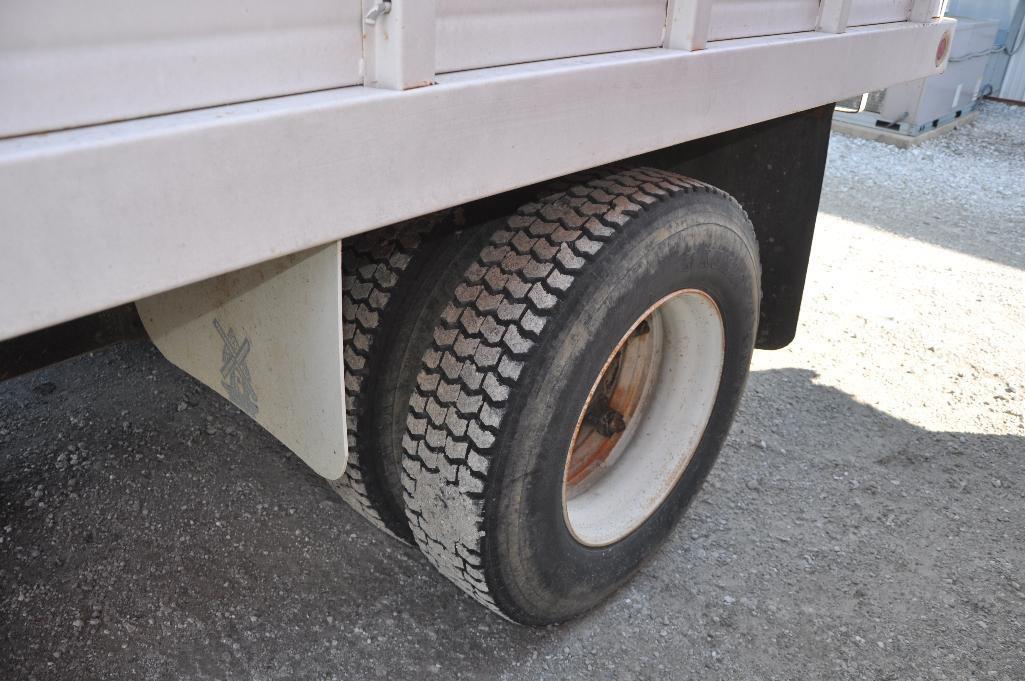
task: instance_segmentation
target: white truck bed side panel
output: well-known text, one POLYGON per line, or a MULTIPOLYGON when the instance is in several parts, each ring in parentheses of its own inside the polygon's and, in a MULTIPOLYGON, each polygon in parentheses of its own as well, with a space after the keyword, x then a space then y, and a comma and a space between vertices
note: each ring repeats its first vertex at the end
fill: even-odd
POLYGON ((231 0, 88 0, 3 0, 0 4, 0 137, 57 129, 361 83, 362 36, 360 0, 246 0, 245 4, 231 0))
POLYGON ((660 46, 665 25, 665 0, 502 0, 438 0, 437 68, 440 73, 537 61, 562 57, 660 46))
MULTIPOLYGON (((713 4, 709 40, 719 40, 764 35, 771 35, 815 30, 819 9, 819 0, 715 0, 713 4)), ((907 21, 913 0, 853 0, 851 5, 848 26, 858 26, 907 21)), ((932 0, 938 5, 940 0, 932 0)))
POLYGON ((908 21, 911 4, 910 0, 853 0, 849 18, 849 25, 853 26, 902 21, 908 21))
POLYGON ((710 41, 732 39, 752 36, 781 34, 815 30, 818 16, 818 0, 715 0, 712 5, 709 35, 710 41))
POLYGON ((833 34, 818 33, 718 42, 696 52, 654 49, 510 66, 440 76, 438 85, 401 92, 355 87, 0 141, 0 297, 0 339, 5 338, 390 223, 610 161, 799 111, 937 72, 936 46, 954 23, 946 20, 929 24, 894 24, 833 34))
POLYGON ((471 0, 437 0, 436 70, 440 73, 572 56, 661 46, 666 16, 666 0, 471 0))

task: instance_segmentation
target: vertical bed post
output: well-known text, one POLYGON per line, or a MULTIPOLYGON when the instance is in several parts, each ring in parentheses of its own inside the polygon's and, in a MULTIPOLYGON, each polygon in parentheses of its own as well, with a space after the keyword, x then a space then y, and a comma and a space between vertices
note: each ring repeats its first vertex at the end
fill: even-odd
POLYGON ((705 48, 708 38, 712 0, 670 0, 666 25, 666 35, 664 43, 665 48, 689 51, 701 50, 705 48))
POLYGON ((435 26, 436 0, 364 0, 364 85, 371 87, 398 90, 404 90, 427 86, 435 83, 435 26))
POLYGON ((844 33, 847 28, 851 4, 851 0, 822 0, 820 6, 819 15, 817 25, 817 30, 822 32, 838 34, 844 33))

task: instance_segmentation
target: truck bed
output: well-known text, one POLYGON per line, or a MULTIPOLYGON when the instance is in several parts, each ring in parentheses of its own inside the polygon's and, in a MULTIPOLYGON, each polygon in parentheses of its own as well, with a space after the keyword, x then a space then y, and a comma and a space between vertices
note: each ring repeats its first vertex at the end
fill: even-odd
POLYGON ((576 3, 521 0, 496 12, 465 0, 439 0, 432 32, 433 85, 402 91, 360 85, 365 56, 357 11, 331 18, 321 0, 308 0, 304 28, 274 31, 275 3, 251 11, 271 13, 255 28, 237 25, 227 5, 203 3, 212 23, 166 28, 172 34, 139 41, 126 53, 124 36, 139 35, 132 11, 100 33, 86 31, 55 37, 44 10, 28 3, 7 3, 0 26, 0 89, 5 93, 0 142, 0 217, 6 233, 0 254, 0 340, 397 221, 575 171, 807 109, 900 82, 932 75, 946 65, 940 47, 953 21, 907 22, 914 2, 853 0, 844 33, 816 30, 820 6, 813 0, 772 3, 750 0, 713 2, 700 44, 678 47, 666 36, 666 3, 589 1, 587 12, 576 3), (209 60, 176 42, 175 35, 212 41, 209 60), (325 37, 324 51, 311 50, 315 35, 325 37), (106 87, 119 92, 114 100, 100 96, 106 87), (37 33, 18 32, 30 19, 37 33))

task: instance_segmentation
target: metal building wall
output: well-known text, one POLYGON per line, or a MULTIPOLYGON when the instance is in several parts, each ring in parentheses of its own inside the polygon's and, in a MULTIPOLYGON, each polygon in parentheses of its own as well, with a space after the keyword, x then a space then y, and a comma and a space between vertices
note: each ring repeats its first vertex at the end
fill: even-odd
MULTIPOLYGON (((996 44, 1014 47, 1016 37, 1020 43, 1025 37, 1018 34, 1022 31, 1022 16, 1025 12, 1025 0, 949 0, 946 15, 954 17, 966 17, 997 20, 1000 25, 996 44)), ((1012 58, 1003 52, 992 54, 982 82, 991 86, 993 90, 991 94, 1003 98, 1021 100, 1025 99, 1025 62, 1022 58, 1023 47, 1012 58)))
MULTIPOLYGON (((1002 85, 999 91, 999 98, 1020 101, 1025 101, 1025 47, 1021 47, 1009 60, 1002 85)), ((1020 36, 1019 41, 1025 41, 1025 36, 1020 36)))

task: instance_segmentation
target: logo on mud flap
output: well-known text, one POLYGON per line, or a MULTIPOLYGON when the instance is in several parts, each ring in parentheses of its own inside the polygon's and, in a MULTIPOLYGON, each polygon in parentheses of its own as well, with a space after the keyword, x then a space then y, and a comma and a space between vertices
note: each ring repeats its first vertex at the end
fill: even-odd
POLYGON ((218 319, 214 319, 213 323, 224 344, 221 369, 222 383, 228 394, 229 399, 238 407, 253 418, 258 413, 257 396, 252 384, 252 379, 246 360, 251 348, 250 339, 246 337, 240 342, 233 328, 226 331, 218 319))

